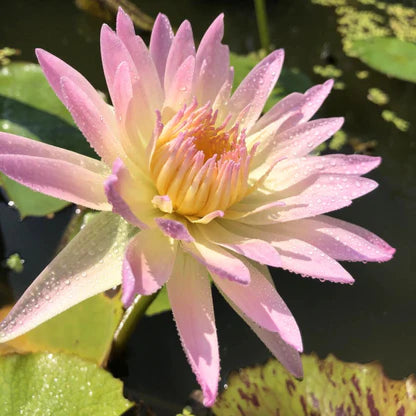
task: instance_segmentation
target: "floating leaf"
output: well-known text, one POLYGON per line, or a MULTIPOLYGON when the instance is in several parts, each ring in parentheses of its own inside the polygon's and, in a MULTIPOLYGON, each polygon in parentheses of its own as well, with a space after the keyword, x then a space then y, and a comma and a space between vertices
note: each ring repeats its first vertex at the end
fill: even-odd
POLYGON ((119 416, 133 405, 122 396, 122 383, 94 364, 84 361, 79 358, 61 354, 39 353, 24 355, 12 355, 0 357, 0 406, 2 416, 34 415, 45 416, 119 416))
MULTIPOLYGON (((56 96, 44 77, 39 65, 23 63, 13 63, 0 70, 0 131, 17 134, 74 151, 88 156, 97 157, 80 132, 75 126, 69 113, 56 96)), ((14 202, 22 217, 30 215, 41 216, 56 212, 66 206, 68 202, 53 198, 31 190, 0 174, 0 183, 4 188, 10 200, 14 202)))
POLYGON ((23 263, 24 265, 24 260, 22 259, 18 253, 14 253, 7 258, 6 262, 6 266, 11 270, 17 273, 21 273, 22 272, 24 268, 23 263))
POLYGON ((365 364, 345 363, 330 355, 324 360, 320 360, 314 355, 306 356, 302 358, 305 376, 301 382, 288 374, 281 364, 271 359, 266 365, 243 369, 231 376, 228 382, 228 387, 220 396, 213 409, 216 416, 234 416, 238 415, 253 416, 290 415, 327 416, 337 415, 384 416, 403 416, 416 414, 416 377, 410 376, 407 380, 395 381, 388 379, 383 373, 382 367, 376 363, 365 364))
MULTIPOLYGON (((121 319, 122 313, 122 305, 118 297, 110 298, 101 294, 84 301, 25 334, 5 344, 0 344, 0 355, 12 352, 36 352, 43 351, 72 353, 101 365, 107 360, 110 351, 115 330, 121 319)), ((0 320, 6 316, 11 307, 0 308, 0 320)))
POLYGON ((148 316, 152 316, 158 314, 171 310, 171 308, 166 288, 166 286, 164 286, 159 292, 156 297, 150 305, 146 311, 146 315, 148 316))
MULTIPOLYGON (((268 111, 274 104, 290 93, 297 91, 303 91, 312 86, 311 80, 304 74, 295 68, 283 68, 278 81, 277 85, 271 94, 264 108, 264 112, 268 111)), ((260 52, 247 55, 240 55, 233 53, 230 54, 230 62, 234 69, 234 81, 233 85, 235 89, 242 81, 252 68, 264 57, 264 53, 261 50, 260 52)))
POLYGON ((416 44, 400 40, 396 38, 388 37, 378 37, 362 40, 357 40, 352 43, 352 51, 356 56, 370 67, 388 75, 407 81, 416 82, 416 44))

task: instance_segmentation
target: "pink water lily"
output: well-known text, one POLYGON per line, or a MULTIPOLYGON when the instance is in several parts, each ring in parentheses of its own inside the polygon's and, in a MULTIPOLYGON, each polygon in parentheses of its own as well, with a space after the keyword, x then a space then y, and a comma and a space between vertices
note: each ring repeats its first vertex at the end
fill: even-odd
POLYGON ((343 118, 310 120, 330 92, 332 80, 311 88, 303 94, 293 92, 262 116, 262 109, 279 76, 283 61, 283 50, 277 50, 262 60, 231 95, 233 70, 229 65, 229 50, 221 41, 223 34, 223 15, 210 25, 196 50, 190 24, 185 20, 174 35, 167 17, 159 14, 153 28, 149 49, 135 33, 131 20, 121 9, 118 14, 116 33, 104 24, 101 34, 102 61, 112 105, 108 105, 84 77, 58 58, 42 50, 37 50, 38 59, 50 84, 101 159, 97 160, 15 135, 0 132, 0 169, 13 179, 35 190, 100 211, 45 269, 29 288, 0 326, 0 341, 5 342, 31 329, 77 303, 122 283, 123 303, 128 306, 137 295, 148 295, 166 285, 174 317, 185 352, 204 393, 204 402, 208 407, 215 402, 219 377, 219 354, 211 292, 211 280, 228 301, 280 361, 296 376, 301 376, 302 368, 298 352, 302 351, 301 335, 294 318, 276 291, 266 265, 280 267, 309 277, 349 284, 354 280, 338 261, 387 261, 395 251, 378 237, 362 228, 322 214, 350 205, 354 199, 374 190, 375 181, 361 177, 381 163, 379 158, 357 155, 313 156, 311 152, 341 127, 343 118))

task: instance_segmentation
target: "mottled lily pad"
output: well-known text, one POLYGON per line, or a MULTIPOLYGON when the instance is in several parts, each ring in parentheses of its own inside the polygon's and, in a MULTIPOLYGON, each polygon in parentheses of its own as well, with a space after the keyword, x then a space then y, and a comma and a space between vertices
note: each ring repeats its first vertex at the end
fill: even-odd
POLYGON ((372 68, 381 72, 387 75, 411 82, 416 82, 416 43, 408 42, 392 37, 377 37, 368 39, 354 41, 352 44, 352 50, 358 58, 372 68))
POLYGON ((133 405, 122 396, 122 383, 94 364, 84 361, 79 358, 60 354, 37 353, 25 355, 11 355, 0 357, 0 407, 2 416, 34 415, 45 416, 119 416, 133 405))
MULTIPOLYGON (((20 135, 90 156, 96 157, 94 152, 73 122, 71 116, 52 90, 42 72, 39 65, 24 63, 13 63, 0 69, 0 131, 20 135)), ((53 198, 31 190, 0 174, 0 184, 5 190, 10 200, 14 202, 22 217, 31 215, 36 216, 41 216, 53 213, 68 205, 68 202, 53 198)))
MULTIPOLYGON (((15 352, 23 353, 44 351, 53 352, 64 352, 74 354, 94 362, 100 365, 106 362, 111 349, 114 332, 121 319, 123 311, 120 299, 116 297, 111 299, 104 295, 100 294, 84 301, 25 334, 4 344, 0 344, 0 355, 15 352)), ((6 316, 11 307, 0 308, 0 320, 6 316)))
POLYGON ((399 381, 390 380, 383 373, 382 367, 376 363, 365 364, 345 363, 330 355, 324 360, 320 360, 314 355, 306 356, 302 358, 304 369, 304 378, 301 382, 292 376, 275 360, 270 360, 266 365, 243 369, 229 377, 227 389, 220 395, 213 409, 216 416, 265 416, 280 415, 328 416, 332 415, 343 416, 355 415, 364 416, 412 416, 416 414, 416 377, 410 376, 407 380, 399 381))

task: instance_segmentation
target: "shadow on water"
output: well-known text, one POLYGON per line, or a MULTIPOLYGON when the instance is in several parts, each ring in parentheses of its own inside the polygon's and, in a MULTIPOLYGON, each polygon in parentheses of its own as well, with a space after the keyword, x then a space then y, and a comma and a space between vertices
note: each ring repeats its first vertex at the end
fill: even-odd
MULTIPOLYGON (((312 70, 314 64, 326 65, 329 59, 343 70, 342 80, 347 89, 333 92, 320 112, 321 117, 342 115, 346 117, 345 131, 352 137, 377 141, 375 153, 383 157, 382 166, 368 176, 381 184, 377 190, 355 202, 351 207, 335 213, 337 217, 356 223, 380 235, 398 250, 392 262, 382 264, 345 264, 346 269, 357 279, 353 286, 323 283, 278 270, 273 271, 278 290, 293 312, 301 328, 306 352, 315 351, 322 357, 331 352, 343 360, 364 362, 379 360, 390 377, 400 378, 416 371, 416 305, 415 252, 416 154, 414 108, 416 85, 389 78, 370 69, 368 79, 359 80, 354 73, 368 68, 357 60, 346 57, 342 50, 333 10, 313 5, 307 0, 296 2, 283 0, 269 3, 269 19, 273 44, 286 49, 286 64, 290 67, 298 67, 316 83, 323 82, 312 70), (381 110, 391 108, 401 117, 411 122, 409 131, 402 133, 381 118, 381 110), (367 100, 367 90, 376 86, 389 94, 390 102, 387 107, 379 107, 367 100)), ((57 54, 85 74, 97 88, 105 89, 99 58, 99 20, 81 13, 69 2, 47 0, 27 2, 19 0, 3 5, 0 20, 1 38, 6 45, 23 49, 23 59, 33 60, 33 49, 40 46, 57 54), (17 24, 11 25, 4 21, 18 15, 17 24)), ((143 321, 132 337, 127 350, 125 363, 115 371, 125 382, 126 388, 136 399, 141 397, 160 410, 159 415, 171 415, 182 407, 190 392, 198 387, 181 348, 171 314, 166 313, 143 321)), ((19 223, 16 211, 1 202, 0 213, 4 257, 17 251, 26 261, 23 275, 8 274, 17 296, 50 260, 72 210, 66 209, 52 220, 29 218, 19 223)), ((170 2, 163 0, 142 0, 139 5, 143 11, 154 16, 158 11, 167 12, 176 28, 183 18, 190 18, 198 39, 214 17, 225 10, 226 29, 225 40, 235 52, 243 53, 258 49, 256 26, 251 1, 208 2, 200 0, 170 2)), ((221 356, 222 384, 233 369, 267 360, 269 352, 215 291, 214 295, 221 356)), ((348 146, 345 152, 354 152, 348 146)))

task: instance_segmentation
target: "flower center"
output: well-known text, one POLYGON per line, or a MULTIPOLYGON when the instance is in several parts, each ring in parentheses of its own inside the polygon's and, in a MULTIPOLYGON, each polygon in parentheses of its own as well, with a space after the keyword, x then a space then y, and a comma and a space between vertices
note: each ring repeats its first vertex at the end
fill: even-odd
POLYGON ((217 125, 217 113, 208 105, 196 110, 196 102, 179 112, 166 124, 157 140, 150 166, 151 174, 160 195, 168 195, 172 203, 174 211, 185 216, 200 218, 216 210, 224 211, 229 207, 243 198, 249 190, 248 179, 249 165, 255 149, 248 153, 244 138, 244 132, 239 132, 238 124, 227 129, 228 118, 221 125, 217 125))

